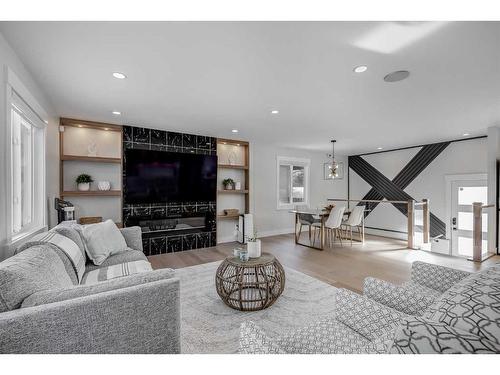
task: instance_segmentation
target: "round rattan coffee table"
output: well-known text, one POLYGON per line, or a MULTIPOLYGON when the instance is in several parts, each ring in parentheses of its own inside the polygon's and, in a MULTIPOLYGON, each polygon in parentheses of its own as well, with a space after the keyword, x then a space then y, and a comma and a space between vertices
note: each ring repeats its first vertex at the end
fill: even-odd
POLYGON ((260 258, 252 258, 245 262, 235 257, 229 257, 224 260, 218 268, 216 274, 216 288, 217 292, 223 301, 230 307, 242 311, 255 311, 264 309, 272 305, 282 293, 285 285, 285 273, 283 267, 273 255, 263 252, 260 258))

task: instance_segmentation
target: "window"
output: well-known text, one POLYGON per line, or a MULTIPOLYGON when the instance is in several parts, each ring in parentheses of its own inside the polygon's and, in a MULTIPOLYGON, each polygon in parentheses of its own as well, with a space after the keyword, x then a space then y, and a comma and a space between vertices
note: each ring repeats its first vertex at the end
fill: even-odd
POLYGON ((12 241, 20 239, 26 235, 41 229, 45 226, 45 125, 39 117, 11 87, 10 114, 10 187, 10 237, 12 241))
POLYGON ((278 157, 277 162, 277 172, 278 178, 277 185, 278 189, 277 196, 277 209, 288 209, 292 208, 296 205, 307 205, 309 201, 309 185, 308 187, 310 159, 302 159, 282 157, 278 157))

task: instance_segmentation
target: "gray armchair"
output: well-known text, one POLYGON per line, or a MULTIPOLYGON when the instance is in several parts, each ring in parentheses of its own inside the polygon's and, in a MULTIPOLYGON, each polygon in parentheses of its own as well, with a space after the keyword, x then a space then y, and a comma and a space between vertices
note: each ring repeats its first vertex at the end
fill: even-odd
POLYGON ((246 322, 242 325, 240 333, 240 353, 250 354, 321 353, 500 353, 500 313, 495 303, 498 299, 496 286, 500 284, 500 263, 474 274, 421 262, 413 263, 410 281, 399 286, 369 277, 365 282, 364 295, 358 295, 350 291, 339 289, 336 294, 335 310, 325 319, 271 338, 253 322, 246 322))

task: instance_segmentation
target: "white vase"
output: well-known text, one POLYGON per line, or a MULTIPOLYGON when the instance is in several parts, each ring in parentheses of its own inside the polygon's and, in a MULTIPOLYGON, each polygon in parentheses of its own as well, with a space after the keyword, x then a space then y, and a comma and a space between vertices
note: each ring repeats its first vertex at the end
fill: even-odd
POLYGON ((97 185, 98 189, 98 190, 103 191, 109 191, 111 187, 110 182, 108 181, 99 181, 97 185))
POLYGON ((262 240, 258 239, 254 242, 247 242, 247 246, 248 254, 250 258, 257 258, 261 256, 261 241, 262 240))
POLYGON ((79 191, 89 191, 90 189, 90 183, 78 183, 78 185, 77 186, 79 191))

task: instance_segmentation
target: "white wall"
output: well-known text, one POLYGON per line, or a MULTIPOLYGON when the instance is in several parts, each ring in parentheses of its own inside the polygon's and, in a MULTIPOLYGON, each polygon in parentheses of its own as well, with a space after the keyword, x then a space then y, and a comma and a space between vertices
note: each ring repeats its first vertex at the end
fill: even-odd
MULTIPOLYGON (((328 198, 347 198, 347 175, 341 180, 323 180, 323 163, 328 162, 325 152, 313 152, 295 149, 281 148, 276 145, 263 142, 250 142, 250 212, 254 214, 254 224, 259 237, 288 233, 292 233, 294 225, 294 215, 285 210, 277 210, 277 181, 276 170, 277 156, 281 156, 310 159, 310 206, 314 208, 326 206, 328 198)), ((218 223, 218 242, 234 241, 235 221, 220 221, 218 223)), ((345 169, 347 165, 347 157, 337 156, 336 160, 344 162, 345 169)))
MULTIPOLYGON (((468 140, 452 143, 404 190, 417 201, 425 198, 429 199, 431 212, 448 225, 446 211, 446 191, 445 176, 457 174, 467 174, 486 173, 488 156, 487 151, 487 138, 468 140)), ((394 151, 363 156, 363 158, 390 179, 394 178, 397 173, 401 170, 420 149, 419 147, 410 149, 394 151)), ((366 226, 402 232, 407 232, 407 218, 390 204, 381 204, 366 218, 366 226)), ((352 170, 350 176, 350 199, 361 199, 370 189, 370 185, 352 170)), ((367 229, 367 233, 372 233, 397 238, 405 238, 405 235, 387 231, 375 231, 367 229)))
MULTIPOLYGON (((8 203, 6 197, 6 183, 8 183, 4 177, 6 174, 5 169, 7 161, 6 151, 3 145, 7 123, 6 102, 7 67, 11 69, 19 78, 25 86, 49 115, 49 124, 47 130, 47 161, 46 165, 47 177, 47 181, 58 181, 59 176, 58 169, 58 161, 59 157, 58 150, 58 140, 57 129, 58 119, 54 117, 54 113, 50 102, 46 96, 36 83, 12 49, 8 44, 0 32, 0 139, 2 139, 2 149, 0 153, 0 189, 0 212, 4 213, 8 203)), ((0 261, 11 254, 11 249, 9 249, 6 243, 7 234, 4 219, 0 221, 0 261)), ((54 197, 58 194, 57 185, 48 184, 46 192, 48 197, 54 197)), ((51 207, 49 209, 50 217, 47 224, 51 224, 55 219, 55 212, 51 207)))

